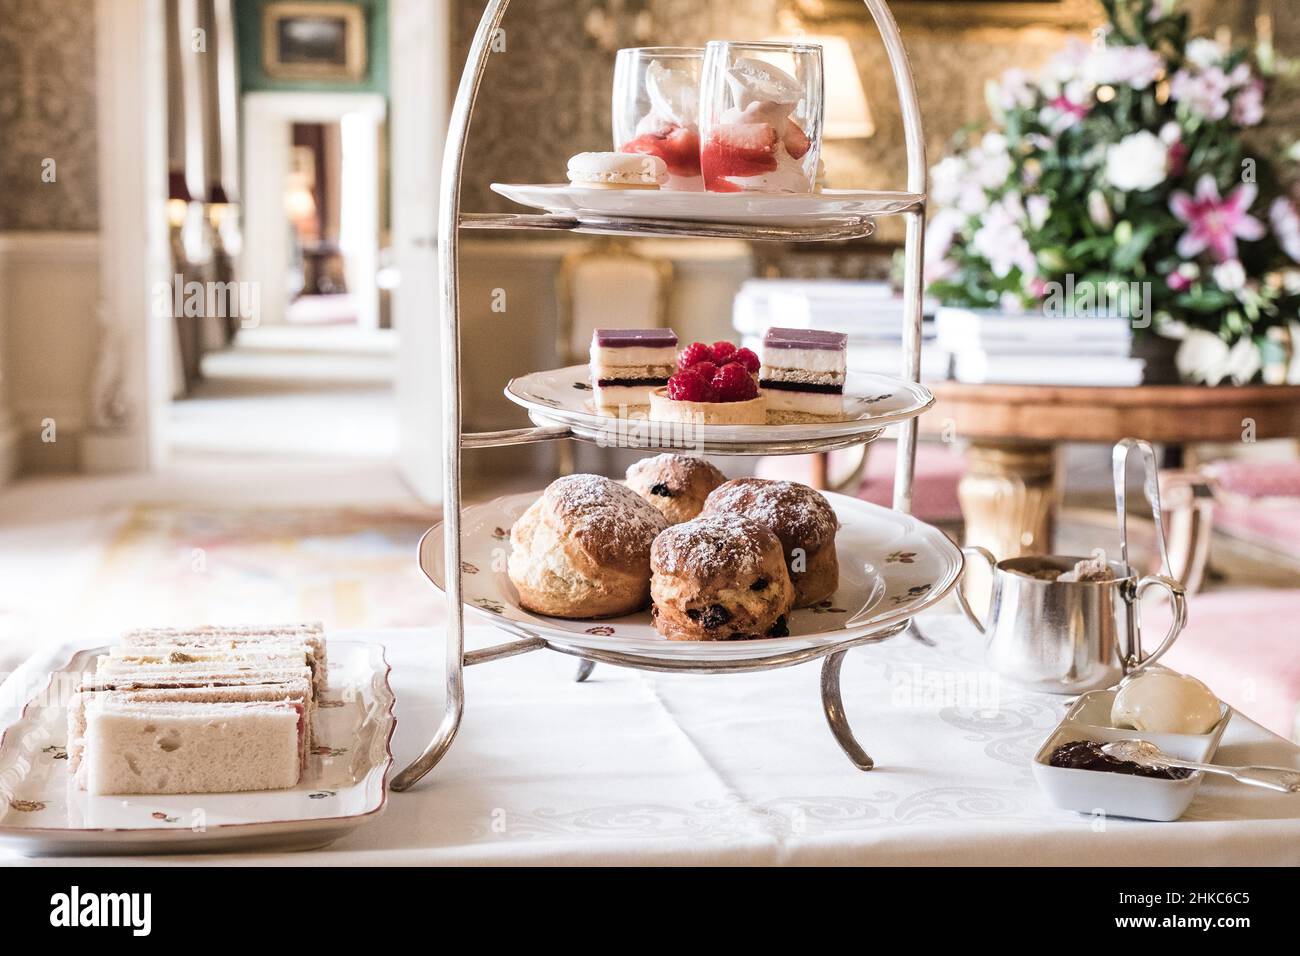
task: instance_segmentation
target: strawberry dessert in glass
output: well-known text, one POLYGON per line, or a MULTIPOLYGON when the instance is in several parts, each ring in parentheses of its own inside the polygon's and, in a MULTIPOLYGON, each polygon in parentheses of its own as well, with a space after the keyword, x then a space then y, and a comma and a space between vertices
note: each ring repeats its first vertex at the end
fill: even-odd
POLYGON ((701 48, 649 47, 620 49, 616 56, 612 110, 614 148, 620 152, 649 154, 663 159, 670 175, 661 189, 699 192, 704 189, 700 166, 700 143, 698 129, 698 96, 704 53, 701 48))
POLYGON ((803 43, 710 41, 706 50, 700 100, 701 164, 706 190, 717 192, 759 192, 804 193, 813 191, 819 161, 823 106, 821 46, 803 43))

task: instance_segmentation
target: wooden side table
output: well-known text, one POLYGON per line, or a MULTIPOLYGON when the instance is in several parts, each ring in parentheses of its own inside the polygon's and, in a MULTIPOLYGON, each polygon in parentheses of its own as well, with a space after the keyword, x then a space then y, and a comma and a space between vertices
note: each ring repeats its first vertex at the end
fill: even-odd
POLYGON ((967 442, 967 472, 958 489, 966 530, 964 543, 989 548, 999 559, 1050 551, 1058 444, 1066 442, 1113 443, 1129 435, 1156 443, 1252 441, 1300 436, 1300 386, 1147 386, 1108 388, 946 383, 930 384, 937 404, 920 418, 921 434, 967 442))

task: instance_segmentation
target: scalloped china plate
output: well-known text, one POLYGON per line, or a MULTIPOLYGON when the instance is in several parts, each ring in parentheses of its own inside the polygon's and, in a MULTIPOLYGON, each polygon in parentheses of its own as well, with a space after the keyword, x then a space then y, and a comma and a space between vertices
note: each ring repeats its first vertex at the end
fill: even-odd
POLYGON ((888 376, 850 371, 845 382, 845 417, 838 421, 777 425, 698 425, 649 421, 646 408, 636 408, 626 417, 601 413, 594 407, 588 365, 575 366, 531 373, 511 380, 505 388, 506 398, 527 409, 534 421, 571 426, 582 437, 617 447, 650 447, 697 448, 721 452, 726 445, 759 445, 769 442, 790 443, 832 441, 840 439, 861 441, 866 434, 920 415, 934 404, 935 398, 925 386, 888 376))
MULTIPOLYGON (((518 595, 505 570, 511 525, 540 496, 538 492, 513 495, 464 509, 462 517, 463 596, 467 610, 520 637, 539 637, 570 648, 609 650, 658 658, 723 659, 751 658, 837 643, 888 629, 939 601, 958 581, 964 564, 960 551, 942 532, 910 516, 840 494, 824 493, 840 520, 836 543, 840 566, 840 587, 830 599, 814 607, 796 610, 789 617, 790 637, 731 642, 669 641, 655 630, 648 609, 616 619, 570 620, 539 615, 520 607, 518 595)), ((419 545, 421 569, 441 592, 445 579, 441 522, 428 531, 419 545)))
POLYGON ((27 704, 20 718, 0 736, 0 843, 27 854, 122 854, 223 851, 237 849, 307 849, 322 846, 376 818, 386 806, 387 774, 392 763, 391 738, 395 727, 394 698, 382 644, 333 640, 329 644, 329 682, 316 711, 314 751, 302 781, 293 789, 235 793, 93 796, 71 784, 66 761, 66 706, 70 694, 64 693, 107 647, 82 650, 52 674, 47 687, 27 704))
POLYGON ((517 203, 560 215, 603 218, 622 217, 798 227, 833 224, 870 217, 899 214, 918 205, 919 197, 913 193, 893 191, 829 190, 816 193, 690 192, 663 190, 603 189, 561 184, 492 184, 493 191, 517 203))

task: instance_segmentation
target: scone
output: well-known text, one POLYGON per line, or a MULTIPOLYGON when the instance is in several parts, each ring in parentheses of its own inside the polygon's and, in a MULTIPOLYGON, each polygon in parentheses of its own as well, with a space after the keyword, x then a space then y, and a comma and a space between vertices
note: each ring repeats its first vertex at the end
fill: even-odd
POLYGON ((601 476, 579 474, 562 477, 553 482, 512 526, 508 573, 524 608, 544 615, 568 618, 597 618, 628 614, 645 606, 649 600, 650 550, 656 535, 668 526, 661 513, 628 488, 601 476))
POLYGON ((639 461, 628 468, 626 475, 628 486, 661 512, 670 525, 687 521, 699 515, 710 492, 726 481, 726 477, 713 465, 703 459, 666 453, 639 461))
POLYGON ((838 563, 834 540, 838 527, 837 517, 825 497, 813 489, 799 483, 752 478, 728 480, 708 496, 703 515, 744 515, 771 529, 780 540, 796 595, 795 607, 808 607, 828 598, 838 588, 838 563))
POLYGON ((671 526, 656 537, 651 554, 652 615, 657 630, 671 640, 739 640, 789 635, 785 616, 793 606, 794 594, 778 537, 767 528, 747 518, 728 516, 702 517, 671 526))

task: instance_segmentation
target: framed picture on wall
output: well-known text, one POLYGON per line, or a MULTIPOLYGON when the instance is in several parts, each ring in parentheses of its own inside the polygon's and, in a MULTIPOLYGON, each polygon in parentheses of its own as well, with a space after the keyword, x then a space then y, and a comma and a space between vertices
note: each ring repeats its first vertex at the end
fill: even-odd
POLYGON ((355 81, 364 77, 366 69, 366 27, 365 12, 361 4, 329 2, 272 2, 265 5, 262 22, 263 69, 270 78, 293 79, 355 81))

